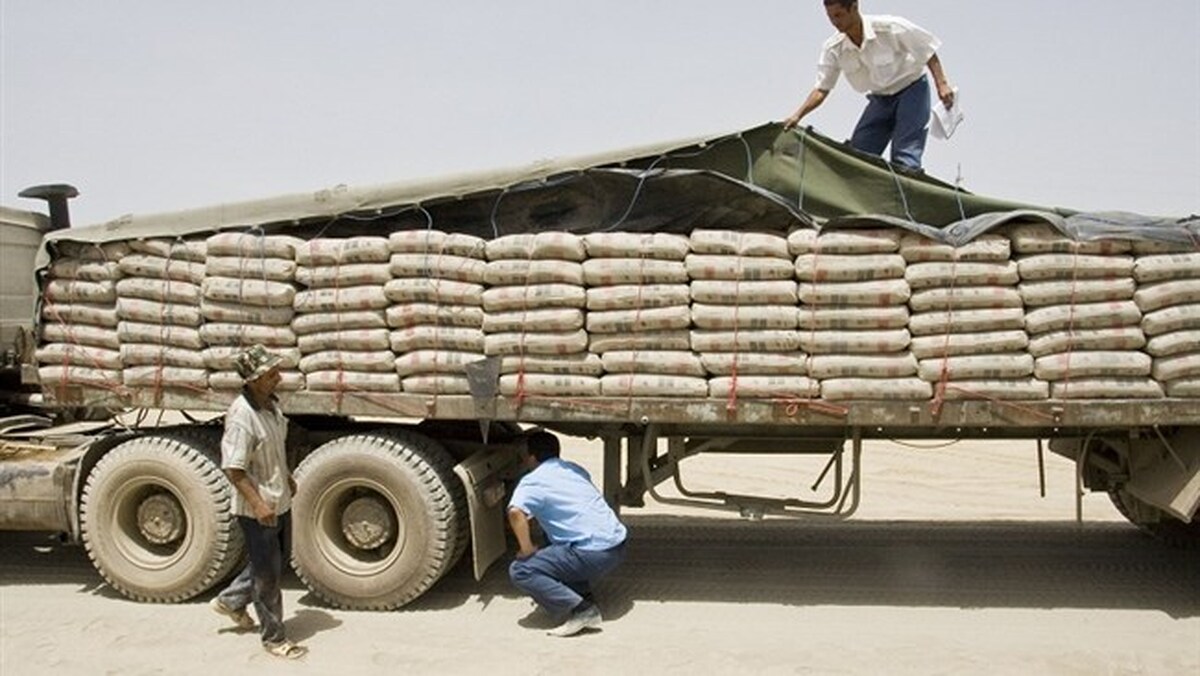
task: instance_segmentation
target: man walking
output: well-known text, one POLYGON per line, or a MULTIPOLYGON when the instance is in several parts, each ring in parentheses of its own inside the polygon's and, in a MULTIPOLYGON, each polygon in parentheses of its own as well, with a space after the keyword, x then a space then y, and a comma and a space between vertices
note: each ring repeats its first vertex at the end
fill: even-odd
POLYGON ((879 156, 890 143, 892 163, 913 171, 921 169, 931 110, 929 84, 924 72, 927 67, 932 75, 938 96, 948 110, 954 105, 954 91, 947 80, 936 51, 942 43, 922 28, 900 17, 861 15, 857 0, 823 0, 827 16, 838 32, 823 44, 815 87, 804 102, 784 123, 784 129, 794 128, 804 117, 822 104, 842 73, 854 89, 868 95, 868 104, 857 124, 850 141, 851 147, 879 156))
POLYGON ((529 437, 523 462, 530 471, 519 481, 509 505, 509 521, 519 546, 517 558, 510 566, 510 577, 515 586, 527 593, 554 619, 566 619, 549 634, 563 638, 600 625, 602 617, 592 597, 591 585, 618 566, 624 558, 627 531, 592 482, 587 472, 578 465, 561 459, 558 439, 548 432, 537 432, 529 437), (530 520, 539 522, 549 542, 547 546, 539 548, 533 544, 530 520))

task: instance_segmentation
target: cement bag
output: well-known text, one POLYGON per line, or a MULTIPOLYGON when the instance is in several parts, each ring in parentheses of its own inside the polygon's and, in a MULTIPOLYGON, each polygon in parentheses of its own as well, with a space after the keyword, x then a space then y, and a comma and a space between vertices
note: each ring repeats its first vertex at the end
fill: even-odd
POLYGON ((980 355, 1024 351, 1031 341, 1023 330, 1009 330, 990 332, 939 334, 913 337, 910 347, 914 356, 919 359, 949 356, 980 355))
POLYGON ((1059 279, 1071 280, 1096 279, 1108 279, 1124 277, 1132 278, 1134 259, 1128 256, 1104 256, 1061 254, 1042 254, 1021 259, 1018 264, 1021 279, 1027 281, 1059 279))
POLYGON ((573 331, 584 327, 584 313, 578 309, 544 309, 540 310, 521 310, 510 312, 489 312, 484 315, 483 331, 490 333, 512 332, 573 331))
POLYGON ((206 345, 201 332, 193 327, 121 321, 118 325, 117 334, 121 343, 146 343, 171 346, 196 350, 203 349, 206 345))
POLYGON ((159 345, 130 343, 121 345, 120 359, 123 366, 156 366, 161 365, 203 370, 207 368, 204 358, 203 351, 159 345))
POLYGON ((1016 288, 993 286, 973 286, 957 287, 949 288, 937 288, 915 291, 909 301, 909 305, 914 312, 979 309, 1021 308, 1023 304, 1021 295, 1016 288))
MULTIPOLYGON (((82 324, 100 327, 115 328, 118 322, 118 313, 114 307, 107 305, 72 304, 44 303, 41 308, 41 316, 44 320, 57 323, 82 324)), ((118 299, 118 305, 122 302, 118 299)))
POLYGON ((354 264, 388 263, 391 256, 389 242, 386 238, 375 236, 357 236, 342 238, 315 238, 295 247, 295 260, 299 265, 308 267, 339 266, 354 264))
POLYGON ((1113 399, 1162 398, 1165 394, 1160 384, 1149 378, 1089 378, 1075 379, 1051 383, 1051 399, 1113 399))
POLYGON ((938 382, 942 380, 991 380, 1028 378, 1034 372, 1034 358, 1028 354, 1020 353, 973 355, 923 359, 919 363, 919 378, 929 382, 938 382))
POLYGON ((225 232, 210 236, 206 241, 206 256, 222 256, 276 258, 295 260, 296 247, 303 244, 303 241, 296 237, 284 235, 266 235, 254 233, 225 232))
POLYGON ((91 346, 66 343, 50 343, 37 348, 35 355, 37 361, 42 364, 75 365, 106 370, 120 370, 123 365, 121 353, 115 350, 91 346))
POLYGON ((487 263, 478 259, 466 257, 440 254, 392 254, 389 268, 392 275, 399 278, 431 278, 473 283, 482 283, 485 279, 487 263))
POLYGON ((470 394, 469 381, 466 376, 444 375, 411 376, 402 380, 401 387, 405 393, 433 395, 466 395, 470 394))
POLYGON ((708 396, 708 382, 705 378, 684 376, 633 374, 610 374, 600 378, 601 395, 608 397, 688 397, 703 398, 708 396))
POLYGON ((1049 398, 1050 387, 1048 383, 1031 378, 1019 379, 987 380, 961 380, 948 385, 944 390, 943 397, 948 400, 995 399, 1004 400, 1044 400, 1049 398))
POLYGON ((118 298, 116 305, 116 314, 120 319, 136 322, 170 324, 194 327, 198 327, 202 322, 201 309, 193 305, 173 303, 164 303, 149 300, 130 298, 118 298))
POLYGON ((840 306, 849 305, 874 307, 906 304, 912 294, 907 282, 902 279, 865 282, 823 283, 800 283, 798 288, 801 302, 810 305, 825 305, 840 306))
MULTIPOLYGON (((236 358, 247 348, 239 346, 216 346, 204 349, 201 354, 205 367, 213 371, 230 371, 236 369, 236 358)), ((297 370, 302 356, 298 348, 292 347, 277 347, 269 349, 271 353, 277 355, 283 360, 281 367, 285 372, 297 370)))
POLYGON ((458 326, 472 328, 482 328, 484 313, 482 309, 476 306, 458 305, 440 305, 432 303, 407 303, 389 307, 386 312, 388 326, 394 328, 405 328, 418 325, 458 326))
POLYGON ((1069 238, 1048 224, 1026 224, 1014 226, 1008 231, 1015 252, 1022 254, 1063 253, 1074 253, 1097 255, 1111 255, 1128 253, 1131 249, 1131 243, 1127 240, 1108 239, 1089 241, 1077 241, 1069 238))
POLYGON ((484 355, 476 352, 464 352, 444 350, 420 350, 407 353, 395 358, 394 365, 395 370, 401 377, 405 377, 416 374, 464 374, 464 365, 484 359, 484 355))
POLYGON ((143 277, 200 283, 205 277, 206 264, 175 259, 169 259, 141 254, 131 254, 120 259, 119 264, 122 274, 129 277, 143 277))
POLYGON ((803 376, 771 376, 739 375, 736 381, 731 377, 722 377, 714 378, 709 381, 709 397, 724 399, 729 398, 734 390, 736 398, 806 398, 819 396, 820 386, 817 381, 803 376))
POLYGON ((305 313, 361 311, 380 310, 389 306, 391 302, 383 287, 376 286, 359 286, 343 288, 322 288, 296 292, 292 305, 296 311, 305 313))
POLYGON ((517 356, 506 356, 501 359, 501 374, 526 373, 552 374, 559 375, 576 375, 599 376, 603 374, 604 370, 603 364, 599 356, 589 353, 578 354, 555 357, 517 356))
POLYGON ((660 285, 627 285, 590 288, 586 290, 586 304, 588 310, 597 311, 635 309, 641 308, 645 309, 685 305, 690 304, 690 292, 688 284, 664 284, 660 285))
POLYGON ((255 344, 261 344, 268 348, 291 347, 297 344, 296 334, 287 326, 271 326, 229 323, 208 323, 200 327, 199 334, 204 344, 198 346, 182 345, 186 347, 229 346, 248 347, 255 344))
POLYGON ((579 375, 527 373, 523 376, 510 374, 501 376, 499 383, 500 395, 511 397, 520 394, 524 396, 569 397, 595 397, 601 395, 600 379, 596 377, 579 375))
MULTIPOLYGON (((241 389, 245 383, 237 371, 220 371, 210 373, 208 379, 208 386, 214 390, 222 390, 241 389)), ((281 383, 276 387, 278 391, 291 392, 305 389, 306 383, 304 374, 294 371, 281 371, 281 383)))
POLYGON ((688 306, 632 310, 594 311, 588 313, 586 318, 587 332, 592 333, 621 333, 663 331, 689 328, 691 321, 691 312, 688 306))
POLYGON ((955 333, 988 332, 1023 329, 1026 319, 1024 311, 1019 308, 1006 308, 1002 309, 960 310, 948 312, 929 312, 911 315, 909 329, 913 335, 925 335, 955 333))
POLYGON ((1200 303, 1172 306, 1146 314, 1141 323, 1142 329, 1147 336, 1155 336, 1174 331, 1200 329, 1200 303))
POLYGON ((740 306, 694 304, 691 309, 693 324, 699 329, 718 330, 747 329, 751 330, 792 329, 797 328, 797 317, 798 309, 794 306, 756 305, 740 306))
POLYGON ((164 387, 185 388, 199 390, 208 389, 208 374, 204 369, 188 368, 172 366, 137 366, 126 368, 122 371, 123 381, 126 386, 133 387, 141 387, 160 388, 164 387))
POLYGON ((123 276, 118 263, 111 261, 90 261, 71 258, 67 259, 61 258, 52 262, 48 270, 48 277, 55 279, 69 279, 85 281, 115 281, 123 276))
POLYGON ((121 279, 116 284, 117 296, 125 298, 135 298, 188 305, 199 305, 201 298, 201 289, 199 285, 188 282, 184 282, 138 278, 121 279))
POLYGON ((1155 357, 1167 357, 1189 352, 1200 349, 1200 330, 1182 330, 1156 336, 1148 341, 1145 347, 1146 352, 1155 357))
POLYGON ((718 331, 692 330, 691 335, 691 349, 696 352, 794 352, 800 349, 801 338, 798 332, 786 330, 744 331, 718 331))
POLYGON ((352 264, 330 267, 298 267, 294 277, 299 284, 312 288, 367 286, 382 286, 392 279, 390 264, 376 263, 378 264, 352 264))
POLYGON ((662 260, 642 258, 597 258, 585 261, 582 268, 584 281, 589 287, 624 285, 641 285, 687 283, 689 279, 688 271, 683 262, 672 260, 662 260))
POLYGON ((527 354, 532 355, 561 355, 572 354, 586 351, 588 347, 588 334, 583 329, 571 332, 522 333, 518 332, 489 334, 485 336, 485 353, 489 356, 497 356, 527 354))
POLYGON ((690 235, 690 245, 691 251, 698 254, 761 257, 771 257, 785 259, 791 258, 787 241, 784 237, 772 234, 727 230, 693 230, 690 235))
POLYGON ((734 284, 723 281, 708 281, 698 280, 691 283, 691 299, 697 302, 724 305, 796 305, 799 299, 797 285, 794 281, 786 280, 748 282, 744 280, 734 284))
POLYGON ((905 278, 905 260, 896 254, 857 255, 805 254, 795 258, 795 268, 796 278, 802 281, 829 282, 858 282, 889 279, 905 278))
POLYGON ((1182 305, 1190 303, 1200 303, 1200 278, 1156 283, 1139 287, 1133 299, 1145 314, 1165 307, 1182 305))
POLYGON ((685 260, 688 276, 694 280, 721 280, 762 281, 791 279, 796 274, 793 260, 780 258, 733 256, 689 254, 685 260))
POLYGON ((582 236, 588 258, 645 258, 682 261, 690 251, 690 243, 687 237, 679 235, 663 233, 642 233, 617 232, 613 233, 592 233, 582 236))
MULTIPOLYGON (((1191 378, 1200 378, 1200 351, 1177 356, 1156 359, 1153 361, 1152 372, 1153 378, 1161 382, 1165 382, 1191 378)), ((1200 344, 1195 349, 1200 350, 1200 344)))
POLYGON ((127 244, 132 252, 160 257, 175 260, 183 260, 204 263, 207 257, 207 246, 205 240, 155 239, 146 239, 142 240, 129 240, 127 244))
POLYGON ((1058 331, 1037 335, 1030 340, 1028 350, 1033 356, 1038 357, 1061 352, 1085 350, 1117 351, 1140 350, 1146 345, 1146 339, 1139 326, 1104 329, 1087 329, 1075 331, 1058 331))
POLYGON ((602 363, 605 371, 609 373, 634 373, 674 375, 704 377, 706 372, 698 356, 689 351, 660 351, 611 351, 603 354, 602 363))
POLYGON ((907 328, 910 318, 908 307, 901 306, 883 307, 875 309, 859 308, 832 308, 809 306, 799 308, 797 314, 798 327, 803 330, 881 330, 907 328))
POLYGON ((1136 287, 1135 282, 1129 278, 1118 279, 1035 282, 1024 282, 1019 286, 1020 295, 1026 305, 1031 307, 1125 300, 1133 298, 1136 287))
POLYGON ((1200 378, 1193 378, 1174 381, 1166 383, 1165 386, 1167 396, 1181 398, 1200 398, 1200 378))
POLYGON ((543 284, 552 284, 559 283, 584 286, 583 266, 577 262, 554 260, 513 260, 488 261, 483 282, 491 286, 543 284))
POLYGON ((58 240, 47 243, 48 247, 60 257, 67 258, 75 258, 87 261, 116 261, 132 252, 129 243, 124 241, 109 242, 103 244, 76 242, 58 240))
POLYGON ((206 276, 224 277, 242 279, 254 279, 289 282, 296 277, 297 267, 294 261, 278 258, 252 258, 246 257, 212 256, 205 261, 203 270, 206 276))
POLYGON ((269 307, 250 305, 232 302, 213 301, 205 299, 200 302, 199 312, 206 321, 243 324, 258 324, 274 326, 284 326, 289 325, 296 314, 290 305, 285 306, 269 307))
POLYGON ((587 293, 581 286, 563 284, 538 284, 540 285, 499 287, 485 290, 482 299, 483 308, 489 312, 497 312, 557 308, 570 308, 581 309, 586 305, 587 293))
POLYGON ((435 230, 407 230, 391 233, 388 239, 389 248, 392 253, 421 253, 454 255, 480 259, 485 257, 485 240, 475 236, 457 233, 447 233, 435 230))
POLYGON ((213 301, 270 307, 291 307, 297 295, 296 290, 291 284, 283 282, 219 277, 208 277, 200 284, 203 298, 213 301))
POLYGON ((384 312, 377 310, 369 311, 353 311, 341 313, 325 313, 303 314, 296 316, 290 323, 292 329, 298 336, 321 332, 345 330, 366 329, 384 329, 389 327, 384 312))
POLYGON ((1192 279, 1200 277, 1200 252, 1190 252, 1164 255, 1155 255, 1138 257, 1135 262, 1134 273, 1134 278, 1140 283, 1182 279, 1192 279))
POLYGON ((632 334, 628 333, 620 334, 598 334, 589 336, 588 351, 595 354, 603 354, 610 351, 619 350, 691 350, 691 337, 689 331, 680 330, 678 331, 661 331, 632 334))
POLYGON ((44 342, 55 343, 65 343, 87 345, 115 350, 120 349, 121 341, 115 329, 78 324, 43 323, 41 327, 41 337, 44 342))
POLYGON ((902 230, 894 229, 862 229, 825 231, 818 234, 816 230, 804 229, 793 231, 787 238, 790 255, 795 256, 811 253, 834 254, 851 254, 856 255, 865 254, 896 253, 899 249, 902 230))
POLYGON ((390 351, 360 351, 330 350, 310 354, 302 357, 299 363, 299 369, 306 374, 323 371, 382 372, 395 375, 395 355, 390 351))
POLYGON ((864 355, 897 353, 907 349, 911 339, 909 331, 905 328, 895 330, 869 331, 799 331, 798 335, 801 348, 813 355, 819 354, 864 355))
POLYGON ((517 234, 502 236, 487 242, 485 246, 486 257, 490 261, 510 259, 549 259, 582 262, 587 256, 582 238, 574 234, 563 232, 541 232, 534 234, 517 234))
POLYGON ((1135 326, 1142 318, 1141 312, 1133 301, 1110 301, 1110 302, 1052 306, 1028 311, 1025 317, 1025 328, 1032 335, 1061 330, 1077 330, 1097 328, 1115 328, 1125 326, 1135 326))
POLYGON ((478 328, 436 326, 424 325, 395 330, 390 333, 390 350, 397 354, 424 349, 468 351, 473 352, 484 352, 485 338, 483 331, 478 328))
POLYGON ((1127 351, 1080 351, 1042 356, 1036 359, 1034 374, 1039 379, 1049 381, 1083 378, 1137 377, 1150 375, 1152 360, 1150 356, 1141 352, 1127 351))
POLYGON ((780 376, 793 375, 804 375, 808 373, 806 355, 802 352, 780 353, 750 353, 734 352, 714 353, 710 352, 699 355, 706 372, 714 376, 732 376, 736 367, 737 376, 750 375, 780 376))
POLYGON ((910 352, 899 354, 871 355, 822 355, 812 356, 809 361, 809 373, 813 378, 824 379, 849 377, 876 378, 895 378, 911 376, 917 374, 917 361, 910 352))
POLYGON ((302 354, 307 354, 329 350, 370 351, 385 351, 390 349, 390 335, 387 329, 351 329, 319 332, 307 334, 296 339, 294 344, 298 346, 302 354))
POLYGON ((43 366, 38 369, 38 379, 44 390, 65 386, 87 386, 113 390, 122 385, 122 379, 121 372, 117 370, 101 369, 79 366, 74 366, 52 365, 54 366, 43 366))
POLYGON ((1019 280, 1017 264, 1011 261, 1003 262, 936 262, 914 263, 906 268, 903 275, 913 291, 950 286, 957 287, 983 286, 992 287, 1015 286, 1019 280))
POLYGON ((934 240, 928 239, 916 233, 905 232, 901 235, 900 246, 900 255, 909 263, 944 261, 996 261, 1001 262, 1011 259, 1011 248, 1008 238, 994 234, 985 234, 961 246, 956 247, 934 240))
POLYGON ((306 388, 310 391, 355 392, 386 392, 395 393, 401 390, 400 378, 394 373, 372 373, 337 370, 328 370, 305 374, 306 388))
POLYGON ((112 305, 116 301, 117 295, 115 284, 111 281, 51 280, 45 284, 43 291, 43 298, 52 302, 67 303, 84 303, 112 305))
POLYGON ((915 377, 890 379, 858 378, 837 378, 821 381, 821 398, 828 400, 898 400, 902 401, 929 400, 933 394, 933 385, 915 377))
POLYGON ((481 307, 484 287, 479 284, 456 282, 448 280, 418 279, 396 279, 389 282, 383 288, 386 298, 392 303, 430 303, 481 307))

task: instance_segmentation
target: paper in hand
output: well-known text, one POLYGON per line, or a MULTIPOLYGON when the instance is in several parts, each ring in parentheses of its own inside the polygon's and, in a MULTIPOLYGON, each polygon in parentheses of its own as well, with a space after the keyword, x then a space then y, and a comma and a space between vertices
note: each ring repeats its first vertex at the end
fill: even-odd
POLYGON ((953 135, 959 124, 963 121, 965 116, 962 111, 961 97, 958 88, 954 88, 954 101, 951 108, 947 109, 940 98, 936 100, 931 114, 930 131, 935 138, 947 140, 953 135))

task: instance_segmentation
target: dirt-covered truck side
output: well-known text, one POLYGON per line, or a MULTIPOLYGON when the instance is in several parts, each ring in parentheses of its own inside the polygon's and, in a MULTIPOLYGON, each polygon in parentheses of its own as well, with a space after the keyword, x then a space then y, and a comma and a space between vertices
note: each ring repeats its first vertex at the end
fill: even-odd
POLYGON ((859 502, 863 439, 997 437, 1040 440, 1077 463, 1080 490, 1106 491, 1129 520, 1171 541, 1195 542, 1200 487, 1200 220, 1046 210, 976 196, 928 177, 903 174, 808 131, 787 134, 771 124, 732 135, 439 181, 329 191, 117 221, 46 233, 37 261, 36 348, 24 370, 43 409, 91 419, 68 429, 13 417, 6 438, 4 500, 27 494, 30 457, 45 459, 61 473, 56 519, 19 523, 4 512, 4 527, 59 530, 80 539, 110 585, 135 599, 172 601, 200 594, 228 575, 243 554, 219 463, 220 415, 241 388, 231 360, 245 346, 262 343, 286 359, 281 404, 296 424, 290 447, 301 489, 294 506, 295 568, 310 589, 335 606, 386 609, 404 605, 431 587, 470 547, 477 575, 505 551, 502 505, 524 425, 604 440, 604 495, 615 504, 638 507, 646 497, 761 515, 849 517, 859 502), (789 453, 813 456, 815 487, 789 499, 693 491, 682 481, 683 460, 703 453, 789 453))

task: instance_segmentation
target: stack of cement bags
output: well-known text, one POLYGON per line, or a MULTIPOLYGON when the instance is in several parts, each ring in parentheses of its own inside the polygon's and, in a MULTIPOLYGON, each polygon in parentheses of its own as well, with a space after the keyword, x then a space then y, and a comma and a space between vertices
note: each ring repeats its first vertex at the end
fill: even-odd
POLYGON ((801 337, 797 333, 797 289, 794 263, 785 238, 771 234, 697 230, 691 236, 691 253, 686 262, 691 282, 693 326, 691 344, 711 378, 708 387, 708 396, 726 399, 731 405, 739 398, 807 398, 816 395, 816 384, 806 376, 805 356, 800 350, 801 337))
POLYGON ((205 320, 199 331, 205 345, 204 362, 210 371, 209 382, 214 389, 239 389, 243 382, 235 367, 236 356, 250 345, 261 344, 284 358, 280 389, 291 390, 304 388, 304 378, 297 370, 299 359, 296 336, 290 325, 295 314, 293 303, 296 297, 295 276, 295 251, 301 240, 288 236, 229 232, 213 235, 206 240, 205 274, 200 287, 200 310, 205 320))
POLYGON ((1153 358, 1152 375, 1165 389, 1169 397, 1200 397, 1200 251, 1159 253, 1157 245, 1135 242, 1135 251, 1148 253, 1137 257, 1133 274, 1139 287, 1133 299, 1144 314, 1141 326, 1149 340, 1144 350, 1153 358))
POLYGON ((1134 259, 1128 255, 1132 244, 1123 240, 1078 241, 1065 237, 1047 225, 1014 226, 1011 233, 1012 248, 1016 251, 1021 281, 1019 289, 1026 308, 1025 325, 1030 338, 1029 352, 1035 359, 1035 377, 1051 384, 1050 396, 1055 399, 1082 399, 1162 397, 1162 387, 1150 378, 1151 360, 1141 349, 1146 343, 1140 324, 1143 315, 1133 300, 1135 285, 1133 277, 1134 259))
POLYGON ((810 354, 809 375, 820 382, 820 397, 830 400, 867 399, 913 400, 930 399, 933 386, 917 377, 917 363, 910 349, 909 314, 907 306, 911 291, 905 276, 905 261, 900 254, 900 232, 896 230, 846 230, 817 233, 811 230, 798 230, 789 235, 788 246, 795 259, 795 273, 800 282, 799 336, 802 348, 810 354))
POLYGON ((595 366, 587 352, 588 341, 583 308, 586 301, 582 261, 587 257, 582 239, 574 234, 559 232, 502 236, 486 243, 486 284, 484 325, 486 356, 501 358, 500 393, 506 396, 596 396, 601 392, 595 366))
POLYGON ((43 288, 41 308, 41 344, 36 353, 41 381, 45 386, 56 387, 74 384, 105 389, 117 389, 122 385, 120 343, 117 331, 118 317, 116 312, 117 284, 122 274, 116 261, 130 252, 126 244, 120 243, 99 246, 62 242, 58 245, 58 255, 48 270, 48 279, 43 288))
POLYGON ((486 266, 483 239, 431 230, 394 232, 389 238, 391 280, 383 287, 389 306, 386 312, 395 371, 400 378, 402 391, 419 394, 465 394, 470 391, 463 365, 483 358, 483 285, 486 266))
POLYGON ((683 262, 689 251, 688 238, 679 235, 635 233, 597 233, 584 236, 588 259, 583 265, 587 294, 587 324, 590 358, 602 363, 601 392, 606 396, 623 397, 646 396, 706 396, 705 373, 699 359, 691 351, 688 331, 691 321, 689 302, 688 274, 683 262))
POLYGON ((385 310, 390 303, 384 292, 384 285, 391 279, 389 242, 383 237, 317 238, 295 245, 295 279, 304 289, 296 293, 293 305, 296 314, 289 324, 296 335, 300 355, 299 366, 309 390, 345 392, 399 392, 400 386, 390 346, 385 310))
POLYGON ((940 398, 1046 399, 1049 393, 1049 385, 1033 378, 1034 359, 1026 350, 1029 340, 1024 328, 1024 311, 1017 287, 1019 279, 1017 264, 1010 260, 1010 240, 998 235, 985 235, 957 248, 907 232, 901 238, 900 253, 907 265, 905 278, 911 288, 909 329, 913 336, 911 349, 918 361, 920 378, 935 385, 940 398))

